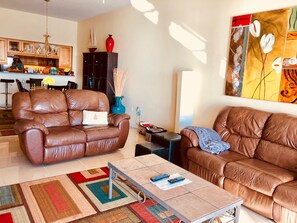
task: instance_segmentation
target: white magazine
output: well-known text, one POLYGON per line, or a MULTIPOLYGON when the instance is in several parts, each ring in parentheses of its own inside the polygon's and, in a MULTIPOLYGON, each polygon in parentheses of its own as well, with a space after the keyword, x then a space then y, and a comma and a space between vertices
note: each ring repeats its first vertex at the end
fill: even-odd
POLYGON ((172 183, 172 184, 168 182, 168 179, 177 178, 175 177, 179 177, 182 175, 175 173, 177 174, 173 174, 168 178, 167 178, 154 182, 151 181, 151 183, 155 185, 162 190, 167 190, 178 187, 178 186, 182 186, 190 183, 193 182, 188 179, 186 177, 185 180, 174 183, 172 183))

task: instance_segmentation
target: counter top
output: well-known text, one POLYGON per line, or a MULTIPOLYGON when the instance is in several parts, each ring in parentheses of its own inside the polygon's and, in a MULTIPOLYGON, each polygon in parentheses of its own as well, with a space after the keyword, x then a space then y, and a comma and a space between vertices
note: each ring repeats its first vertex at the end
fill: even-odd
POLYGON ((1 74, 14 75, 28 75, 43 76, 50 76, 54 77, 55 76, 70 77, 74 77, 76 76, 62 75, 54 75, 48 74, 32 73, 28 73, 14 72, 2 71, 1 73, 0 71, 0 76, 1 74))
MULTIPOLYGON (((0 72, 0 79, 10 79, 14 80, 18 79, 19 80, 23 83, 25 83, 24 87, 28 89, 29 85, 25 82, 31 78, 45 79, 43 78, 48 77, 50 77, 49 76, 55 80, 55 85, 66 85, 68 81, 78 82, 77 81, 77 77, 75 76, 70 76, 56 75, 36 74, 32 74, 8 72, 0 72)), ((10 89, 8 90, 12 93, 13 93, 18 91, 16 83, 12 83, 9 87, 10 89)), ((4 85, 2 84, 0 84, 0 93, 4 91, 4 85)), ((0 105, 1 103, 1 96, 0 98, 0 105)))
MULTIPOLYGON (((52 75, 40 74, 30 74, 14 72, 0 72, 0 79, 9 79, 14 80, 14 82, 8 84, 8 92, 10 93, 8 96, 8 104, 11 105, 12 101, 12 95, 16 92, 18 92, 18 89, 17 84, 15 80, 17 79, 21 81, 23 83, 23 87, 27 89, 28 90, 30 89, 30 85, 26 82, 31 78, 42 79, 49 76, 55 80, 55 85, 67 85, 67 82, 70 81, 77 82, 77 77, 75 76, 52 75)), ((5 96, 4 94, 0 94, 0 106, 4 106, 5 104, 5 96)), ((0 82, 0 93, 5 92, 5 83, 0 82)))

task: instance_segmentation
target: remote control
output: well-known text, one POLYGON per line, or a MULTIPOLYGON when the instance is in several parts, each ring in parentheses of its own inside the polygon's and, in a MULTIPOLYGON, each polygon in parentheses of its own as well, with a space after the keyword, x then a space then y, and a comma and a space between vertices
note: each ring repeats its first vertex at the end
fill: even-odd
POLYGON ((155 182, 165 178, 167 178, 171 175, 167 174, 160 174, 162 175, 158 175, 150 178, 151 180, 151 181, 155 182))
POLYGON ((178 182, 185 180, 185 178, 180 176, 180 177, 173 178, 168 180, 168 182, 172 184, 178 182))

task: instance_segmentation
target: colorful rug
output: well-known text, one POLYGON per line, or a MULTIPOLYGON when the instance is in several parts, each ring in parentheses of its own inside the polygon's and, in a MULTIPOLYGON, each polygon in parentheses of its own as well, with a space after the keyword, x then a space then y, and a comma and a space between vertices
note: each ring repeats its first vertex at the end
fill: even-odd
POLYGON ((16 134, 13 128, 14 123, 14 119, 11 110, 6 110, 0 109, 0 136, 7 136, 16 135, 16 134))
POLYGON ((0 109, 0 125, 7 124, 14 124, 14 119, 12 114, 12 110, 10 109, 0 109))
POLYGON ((0 127, 0 136, 9 136, 16 135, 15 131, 14 130, 12 126, 10 129, 1 129, 1 124, 0 127))
POLYGON ((84 171, 22 183, 8 186, 0 187, 0 223, 55 222, 57 223, 68 222, 75 222, 88 223, 92 222, 103 223, 128 223, 145 222, 149 223, 168 222, 180 222, 177 218, 160 205, 152 201, 148 200, 143 204, 136 201, 137 194, 134 189, 119 181, 114 181, 112 200, 108 200, 108 183, 109 169, 105 167, 95 169, 84 171))

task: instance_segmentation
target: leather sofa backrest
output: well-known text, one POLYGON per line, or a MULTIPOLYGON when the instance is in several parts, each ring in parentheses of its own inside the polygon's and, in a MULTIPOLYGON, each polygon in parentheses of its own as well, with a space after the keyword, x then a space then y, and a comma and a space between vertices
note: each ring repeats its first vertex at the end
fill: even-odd
POLYGON ((251 108, 243 107, 227 107, 221 111, 217 117, 214 124, 214 130, 218 132, 221 136, 224 141, 228 142, 231 146, 230 150, 237 152, 250 158, 254 157, 255 151, 259 143, 262 136, 262 132, 265 124, 268 119, 271 115, 271 113, 257 110, 251 108))
POLYGON ((68 117, 68 108, 64 94, 60 91, 42 90, 34 90, 36 91, 24 92, 18 92, 13 95, 13 115, 16 120, 21 119, 27 119, 36 121, 43 124, 47 127, 58 126, 68 126, 70 125, 68 117))
POLYGON ((286 114, 275 113, 269 118, 264 127, 262 139, 256 151, 255 156, 256 158, 273 164, 283 168, 297 172, 297 116, 294 116, 286 114))
POLYGON ((67 104, 69 111, 69 120, 71 125, 73 126, 77 125, 81 125, 83 120, 83 110, 96 111, 104 111, 109 112, 109 104, 107 96, 103 93, 89 90, 68 90, 64 92, 67 100, 67 104))

